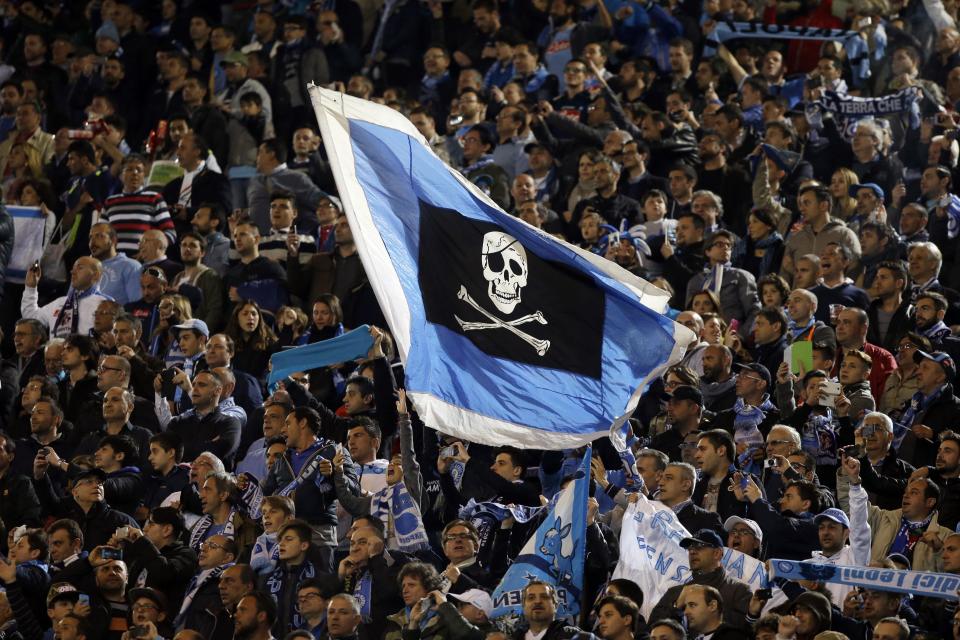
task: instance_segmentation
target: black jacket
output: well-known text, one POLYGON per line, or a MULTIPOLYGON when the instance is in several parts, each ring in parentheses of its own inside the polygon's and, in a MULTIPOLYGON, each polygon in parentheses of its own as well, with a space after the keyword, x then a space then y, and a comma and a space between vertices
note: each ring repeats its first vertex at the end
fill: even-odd
POLYGON ((98 546, 106 544, 118 527, 127 526, 139 527, 134 518, 109 506, 105 501, 96 503, 85 513, 71 496, 61 498, 55 495, 48 475, 44 475, 40 480, 34 480, 33 484, 45 512, 60 518, 70 518, 78 523, 83 533, 84 550, 91 551, 98 546))
POLYGON ((917 439, 912 432, 908 432, 901 444, 898 454, 903 460, 915 466, 935 459, 938 445, 937 438, 942 431, 952 428, 955 424, 957 415, 960 415, 960 399, 955 396, 952 384, 947 383, 939 397, 924 411, 918 414, 913 423, 925 425, 933 430, 933 441, 917 439))
POLYGON ((869 321, 867 337, 867 342, 881 347, 893 353, 897 350, 900 341, 906 334, 915 328, 910 314, 912 307, 908 296, 893 315, 885 335, 881 336, 879 330, 878 311, 882 303, 879 299, 873 300, 867 310, 869 321))
MULTIPOLYGON (((748 629, 749 625, 746 619, 749 602, 752 596, 749 586, 740 580, 728 576, 723 568, 719 567, 715 571, 693 575, 688 584, 698 584, 712 586, 720 592, 724 606, 724 623, 743 629, 748 629)), ((678 620, 675 602, 686 584, 680 584, 669 588, 654 607, 649 618, 652 621, 668 618, 678 620)))
MULTIPOLYGON (((0 205, 0 288, 5 282, 6 270, 13 250, 14 240, 14 224, 13 219, 4 206, 0 205)), ((19 302, 11 300, 6 302, 13 304, 19 304, 19 302)))
MULTIPOLYGON (((884 510, 895 510, 901 508, 903 492, 911 475, 915 470, 913 466, 898 457, 895 451, 891 449, 881 463, 879 471, 870 463, 867 457, 860 458, 862 487, 868 492, 870 503, 884 510)), ((938 521, 941 525, 954 529, 953 525, 943 523, 942 510, 938 521)))
MULTIPOLYGON (((717 504, 717 512, 723 522, 731 516, 735 515, 749 519, 747 503, 738 500, 733 491, 727 490, 733 481, 733 475, 728 472, 719 485, 717 504)), ((695 504, 702 505, 708 489, 709 482, 705 477, 698 481, 692 498, 695 504)), ((754 478, 755 482, 759 484, 759 480, 754 478)))
POLYGON ((723 522, 717 513, 708 511, 691 502, 675 514, 680 522, 688 532, 694 533, 702 529, 709 529, 716 532, 722 539, 726 539, 727 533, 723 527, 723 522))
POLYGON ((144 506, 150 509, 160 506, 165 498, 171 494, 183 490, 189 483, 189 469, 184 466, 176 465, 167 476, 161 476, 156 472, 144 478, 144 495, 143 502, 144 506))
MULTIPOLYGON (((591 633, 574 626, 567 625, 564 620, 554 620, 549 626, 546 632, 540 640, 597 640, 597 636, 591 633)), ((511 637, 511 640, 524 640, 529 627, 525 625, 517 629, 511 637)))
POLYGON ((0 479, 0 539, 5 545, 7 538, 6 534, 11 529, 23 524, 33 527, 41 525, 41 510, 36 493, 30 480, 27 476, 14 473, 9 469, 0 479))
POLYGON ((218 408, 202 416, 192 409, 172 419, 168 426, 168 430, 175 433, 182 438, 184 446, 183 460, 193 460, 204 451, 209 451, 222 460, 228 469, 232 469, 233 463, 240 443, 241 427, 237 418, 224 414, 218 408))
POLYGON ((385 551, 380 555, 370 558, 365 568, 345 578, 341 592, 350 594, 365 572, 371 573, 371 595, 370 612, 380 612, 373 616, 371 621, 360 626, 360 640, 381 640, 386 622, 386 612, 397 611, 404 607, 399 588, 397 578, 403 565, 414 559, 409 555, 394 551, 385 551))
MULTIPOLYGON (((225 211, 232 211, 232 198, 230 184, 226 177, 207 168, 203 168, 194 178, 191 187, 191 204, 187 212, 192 216, 202 203, 214 202, 223 206, 225 211)), ((163 189, 162 194, 167 203, 178 203, 183 178, 179 177, 172 181, 163 189)))
POLYGON ((766 545, 766 557, 800 560, 810 559, 812 551, 819 549, 818 525, 814 523, 812 514, 795 515, 779 513, 767 500, 759 499, 749 504, 749 517, 758 523, 763 532, 766 545))
POLYGON ((144 586, 154 588, 165 594, 171 603, 179 603, 182 599, 187 586, 197 567, 197 555, 193 549, 188 546, 176 541, 159 550, 145 535, 134 541, 123 543, 124 560, 128 564, 129 584, 135 584, 139 581, 141 574, 145 572, 144 586))

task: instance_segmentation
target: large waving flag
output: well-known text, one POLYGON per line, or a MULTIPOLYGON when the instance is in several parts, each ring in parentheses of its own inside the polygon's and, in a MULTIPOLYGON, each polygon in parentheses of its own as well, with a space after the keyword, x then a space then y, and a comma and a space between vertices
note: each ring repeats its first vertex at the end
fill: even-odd
POLYGON ((494 609, 490 617, 495 618, 510 614, 522 615, 522 589, 530 580, 539 580, 555 586, 559 601, 557 611, 559 617, 576 616, 579 612, 583 585, 586 539, 587 502, 589 496, 590 466, 592 450, 588 447, 574 480, 561 492, 556 502, 534 534, 524 546, 505 574, 493 595, 494 609))
POLYGON ((391 108, 312 86, 310 92, 327 152, 359 254, 405 364, 406 386, 423 422, 447 433, 485 444, 556 449, 579 446, 608 433, 631 413, 647 381, 680 359, 694 335, 664 316, 668 295, 610 262, 555 239, 497 208, 487 195, 435 156, 410 121, 391 108))

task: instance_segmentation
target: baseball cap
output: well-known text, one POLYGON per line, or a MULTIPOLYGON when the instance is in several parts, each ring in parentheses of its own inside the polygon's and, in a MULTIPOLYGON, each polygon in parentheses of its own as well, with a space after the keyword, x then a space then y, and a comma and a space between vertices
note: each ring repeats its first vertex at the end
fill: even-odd
POLYGON ((75 602, 78 600, 80 594, 76 587, 69 583, 65 582, 58 582, 52 584, 49 589, 46 600, 47 604, 47 608, 50 608, 55 601, 62 599, 69 599, 75 602))
POLYGON ((925 359, 930 359, 937 363, 942 367, 946 374, 948 381, 952 381, 956 375, 956 366, 951 356, 945 352, 939 351, 928 353, 918 349, 914 353, 914 361, 918 364, 925 359))
POLYGON ((759 525, 756 521, 736 516, 730 516, 723 524, 725 531, 729 532, 738 524, 742 524, 748 527, 753 533, 759 543, 762 543, 763 537, 763 533, 759 525))
POLYGON ((705 529, 698 530, 693 536, 684 539, 680 541, 680 546, 685 549, 695 546, 701 546, 708 547, 721 548, 725 545, 719 535, 711 529, 705 529))
POLYGON ((818 525, 825 520, 830 520, 839 524, 849 529, 850 525, 849 519, 846 513, 840 509, 836 508, 830 508, 815 516, 814 523, 818 525))
POLYGON ((683 400, 689 400, 703 407, 703 397, 701 391, 696 387, 689 385, 680 385, 671 392, 663 393, 664 397, 668 399, 683 400))
POLYGON ((738 371, 749 371, 757 374, 765 381, 768 387, 771 385, 771 376, 769 370, 764 365, 757 363, 749 363, 747 364, 737 364, 733 367, 738 371))
POLYGON ((86 479, 93 478, 97 480, 101 483, 105 482, 107 478, 107 474, 102 469, 96 468, 92 468, 78 473, 74 476, 74 482, 80 482, 86 479))
POLYGON ((203 320, 197 319, 189 319, 182 323, 174 326, 173 328, 178 330, 187 329, 191 329, 197 331, 209 339, 209 329, 207 325, 203 320))
POLYGON ((239 51, 234 51, 225 55, 220 62, 220 66, 224 67, 231 64, 240 64, 247 68, 248 64, 247 56, 243 53, 239 51))
POLYGON ((462 593, 458 594, 450 593, 446 595, 450 598, 454 598, 462 603, 471 604, 481 611, 489 618, 493 610, 493 602, 491 596, 485 591, 478 589, 470 589, 462 593))
POLYGON ((886 196, 883 190, 877 183, 864 183, 862 184, 855 184, 850 186, 849 191, 850 197, 856 197, 857 193, 862 189, 870 189, 876 196, 878 198, 882 200, 886 196))
POLYGON ((545 150, 549 152, 549 148, 542 143, 538 141, 534 141, 529 143, 524 146, 524 153, 530 154, 534 149, 540 148, 545 150))
POLYGON ((166 596, 156 589, 148 587, 130 589, 128 593, 128 601, 132 604, 137 600, 143 598, 149 599, 155 603, 161 611, 167 612, 168 602, 166 596))

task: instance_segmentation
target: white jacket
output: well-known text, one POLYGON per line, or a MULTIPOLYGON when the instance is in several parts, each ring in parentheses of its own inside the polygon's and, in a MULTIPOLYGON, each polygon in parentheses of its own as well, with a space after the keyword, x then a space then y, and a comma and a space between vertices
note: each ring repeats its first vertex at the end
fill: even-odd
MULTIPOLYGON (((871 560, 872 546, 872 533, 868 518, 868 504, 866 500, 850 500, 850 509, 849 518, 851 526, 849 544, 833 555, 828 557, 823 555, 823 551, 813 551, 811 560, 822 564, 856 566, 868 566, 871 560)), ((853 587, 827 582, 826 587, 830 593, 834 604, 842 609, 844 600, 853 587)), ((851 497, 859 490, 866 496, 865 492, 860 485, 851 486, 851 497)))
MULTIPOLYGON (((21 313, 23 318, 35 319, 45 324, 51 332, 67 299, 65 295, 42 307, 38 307, 38 293, 36 288, 25 287, 21 302, 21 313)), ((95 311, 101 302, 111 299, 98 293, 81 298, 79 305, 78 333, 87 336, 93 327, 95 311)), ((64 337, 72 332, 69 325, 58 327, 58 335, 51 337, 64 337)))

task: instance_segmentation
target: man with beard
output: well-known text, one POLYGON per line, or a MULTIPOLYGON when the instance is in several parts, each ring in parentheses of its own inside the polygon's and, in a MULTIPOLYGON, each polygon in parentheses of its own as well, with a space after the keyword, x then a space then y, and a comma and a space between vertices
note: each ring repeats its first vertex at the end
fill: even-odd
POLYGON ((235 627, 234 640, 272 640, 271 628, 277 619, 277 605, 270 596, 262 592, 255 591, 243 597, 237 605, 235 616, 235 627))
POLYGON ((909 317, 911 309, 909 296, 904 296, 908 281, 907 272, 899 261, 889 261, 878 264, 872 285, 875 298, 868 309, 869 325, 867 341, 893 352, 903 337, 910 329, 909 317))
POLYGON ((704 401, 704 408, 713 412, 719 412, 733 408, 737 398, 735 386, 735 378, 732 373, 733 355, 729 348, 723 345, 710 345, 704 350, 703 359, 703 373, 700 386, 704 401))
POLYGON ((108 222, 102 222, 91 226, 89 241, 90 255, 101 261, 103 272, 100 284, 102 292, 122 305, 137 300, 140 296, 140 290, 138 284, 138 278, 141 266, 137 261, 122 253, 118 253, 118 236, 114 228, 108 222))
MULTIPOLYGON (((724 552, 722 539, 715 531, 704 529, 680 541, 680 546, 687 550, 690 570, 692 575, 690 583, 678 585, 669 588, 654 607, 650 615, 650 620, 677 619, 675 605, 681 600, 684 589, 694 585, 698 588, 709 587, 720 595, 723 605, 717 616, 722 618, 723 623, 745 630, 750 627, 746 620, 751 593, 747 584, 728 576, 721 562, 724 552)), ((709 626, 702 631, 710 632, 709 626)))
MULTIPOLYGON (((867 566, 870 561, 870 529, 861 522, 857 529, 852 529, 847 514, 840 509, 830 508, 815 516, 813 520, 817 530, 819 549, 812 552, 811 561, 819 563, 833 565, 867 566)), ((839 607, 843 607, 844 600, 853 588, 847 585, 827 583, 826 587, 834 604, 839 607)))
POLYGON ((929 241, 930 237, 927 229, 929 217, 926 207, 918 203, 905 204, 899 216, 900 252, 899 257, 906 260, 909 245, 916 243, 929 241))
MULTIPOLYGON (((687 300, 685 298, 687 284, 692 277, 702 271, 706 262, 704 250, 705 221, 699 216, 691 212, 679 215, 676 225, 676 243, 675 247, 665 235, 659 250, 664 262, 663 272, 665 277, 675 292, 670 305, 676 308, 685 308, 687 300)), ((655 243, 650 247, 655 250, 655 243)))
POLYGON ((223 607, 217 614, 213 630, 206 630, 205 637, 212 640, 233 640, 235 629, 235 623, 234 616, 237 606, 242 598, 254 591, 256 586, 255 573, 248 564, 236 564, 227 568, 221 573, 218 588, 223 607))
POLYGON ((745 230, 742 220, 746 220, 747 209, 752 201, 749 196, 751 192, 750 179, 740 168, 729 165, 727 161, 728 148, 717 131, 705 130, 702 134, 699 145, 699 151, 702 164, 698 172, 697 187, 719 195, 724 204, 725 219, 736 226, 735 231, 742 234, 745 230))
POLYGON ((904 248, 894 229, 885 223, 875 221, 864 223, 861 227, 859 236, 862 250, 861 259, 863 270, 855 281, 856 285, 872 294, 872 289, 877 270, 882 263, 899 260, 904 248))
POLYGON ((944 320, 949 312, 949 303, 946 297, 939 293, 931 292, 924 292, 917 296, 914 308, 914 331, 922 337, 929 340, 933 349, 946 351, 955 357, 960 354, 960 340, 953 336, 950 328, 944 320))
POLYGON ((944 490, 938 508, 938 515, 941 525, 954 530, 960 520, 960 491, 957 490, 960 485, 960 434, 952 430, 942 431, 939 437, 939 445, 934 466, 922 466, 912 473, 910 480, 927 477, 944 490))

